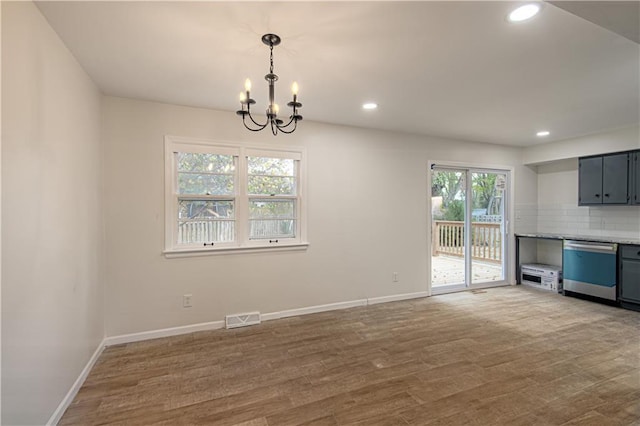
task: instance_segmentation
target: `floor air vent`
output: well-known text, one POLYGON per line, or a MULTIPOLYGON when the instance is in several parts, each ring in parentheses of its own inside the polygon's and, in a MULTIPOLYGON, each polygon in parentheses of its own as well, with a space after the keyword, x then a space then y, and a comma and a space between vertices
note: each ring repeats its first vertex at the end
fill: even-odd
POLYGON ((226 329, 248 326, 253 325, 260 324, 261 321, 260 312, 252 312, 248 313, 228 315, 225 317, 226 325, 226 329))

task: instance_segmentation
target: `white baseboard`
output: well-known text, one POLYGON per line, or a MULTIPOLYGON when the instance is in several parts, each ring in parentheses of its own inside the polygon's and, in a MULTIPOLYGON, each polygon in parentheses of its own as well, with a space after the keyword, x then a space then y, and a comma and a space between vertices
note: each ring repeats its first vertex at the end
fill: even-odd
POLYGON ((261 315, 261 319, 265 321, 295 316, 304 315, 335 310, 344 309, 362 306, 367 306, 367 299, 353 300, 355 301, 340 302, 329 304, 300 308, 277 312, 268 313, 261 315))
POLYGON ((107 339, 103 339, 94 352, 78 377, 46 424, 49 425, 57 425, 66 410, 72 402, 101 354, 106 346, 105 341, 107 339))
MULTIPOLYGON (((266 321, 290 317, 343 309, 411 299, 427 297, 430 296, 428 292, 411 293, 401 294, 348 301, 293 309, 282 311, 261 314, 261 320, 266 321)), ((104 345, 109 346, 140 341, 186 334, 194 332, 225 328, 225 321, 214 321, 212 322, 202 323, 184 326, 113 336, 105 338, 104 345)))
POLYGON ((420 292, 400 294, 387 296, 376 297, 367 299, 368 305, 372 305, 382 303, 420 298, 428 297, 429 293, 425 291, 424 292, 420 292))
POLYGON ((224 328, 226 322, 222 321, 212 321, 214 322, 209 322, 169 328, 142 332, 115 336, 105 338, 105 345, 109 346, 140 341, 186 334, 201 331, 205 331, 224 328))

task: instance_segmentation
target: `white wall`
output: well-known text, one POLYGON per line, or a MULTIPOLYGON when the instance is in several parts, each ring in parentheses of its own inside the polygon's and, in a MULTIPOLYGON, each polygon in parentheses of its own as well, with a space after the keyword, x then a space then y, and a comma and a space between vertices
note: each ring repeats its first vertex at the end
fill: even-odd
POLYGON ((291 135, 254 134, 244 130, 237 116, 231 113, 109 97, 105 97, 103 104, 103 141, 105 145, 105 163, 107 251, 106 334, 110 336, 220 320, 227 314, 258 310, 264 313, 379 296, 425 291, 427 287, 428 256, 427 235, 427 164, 429 159, 495 165, 515 166, 517 202, 535 204, 536 176, 534 170, 519 166, 521 151, 515 148, 389 133, 307 122, 302 122, 297 132, 291 135), (311 244, 307 251, 251 254, 231 254, 167 260, 162 254, 164 233, 164 186, 163 138, 165 134, 246 143, 306 146, 308 155, 308 238, 311 244), (182 296, 186 293, 193 294, 193 308, 182 309, 182 296), (391 284, 391 274, 399 271, 400 282, 391 284))
POLYGON ((551 143, 532 146, 523 149, 523 163, 530 165, 540 164, 584 156, 631 150, 640 149, 640 126, 635 126, 614 130, 597 134, 584 136, 551 143))
POLYGON ((2 424, 43 424, 48 421, 104 337, 102 271, 104 251, 102 228, 100 137, 100 93, 31 2, 2 2, 2 247, 2 424))
MULTIPOLYGON (((1 331, 2 327, 1 302, 2 302, 1 298, 2 278, 1 280, 2 265, 1 258, 2 254, 1 249, 2 244, 1 243, 1 213, 2 211, 1 206, 2 202, 1 195, 1 189, 0 191, 0 377, 1 379, 2 350, 1 352, 2 344, 2 335, 1 331)), ((2 51, 1 47, 2 33, 1 29, 2 27, 1 23, 2 21, 2 7, 0 7, 0 56, 2 51)), ((0 383, 0 424, 2 417, 2 387, 0 383)), ((2 102, 0 102, 0 135, 2 127, 1 125, 2 121, 2 102)), ((1 185, 1 145, 2 137, 0 136, 0 187, 1 185)), ((0 100, 2 92, 1 90, 2 86, 0 77, 0 100)), ((1 64, 1 58, 0 61, 1 64)))

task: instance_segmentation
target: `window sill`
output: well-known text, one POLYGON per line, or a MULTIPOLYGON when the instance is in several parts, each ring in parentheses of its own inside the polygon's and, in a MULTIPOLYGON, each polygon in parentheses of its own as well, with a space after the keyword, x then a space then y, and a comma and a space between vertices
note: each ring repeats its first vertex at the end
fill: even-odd
POLYGON ((178 249, 163 250, 164 257, 169 259, 174 258, 178 258, 202 256, 247 253, 275 252, 278 251, 297 251, 306 250, 309 245, 308 241, 301 243, 279 244, 276 245, 260 246, 229 247, 213 248, 200 248, 178 249))

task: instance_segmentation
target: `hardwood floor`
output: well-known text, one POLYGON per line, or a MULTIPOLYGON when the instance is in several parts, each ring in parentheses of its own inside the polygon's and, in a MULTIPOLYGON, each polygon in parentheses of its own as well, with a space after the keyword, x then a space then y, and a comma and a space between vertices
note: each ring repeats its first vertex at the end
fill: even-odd
POLYGON ((255 426, 278 425, 639 425, 640 417, 640 313, 517 286, 453 294, 276 320, 246 328, 205 332, 107 347, 59 424, 63 425, 124 424, 205 424, 255 426))

